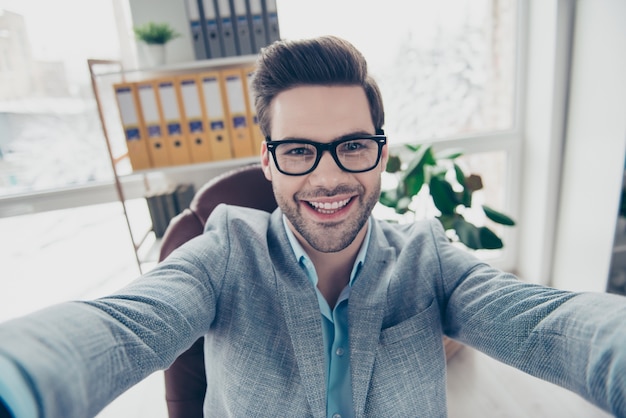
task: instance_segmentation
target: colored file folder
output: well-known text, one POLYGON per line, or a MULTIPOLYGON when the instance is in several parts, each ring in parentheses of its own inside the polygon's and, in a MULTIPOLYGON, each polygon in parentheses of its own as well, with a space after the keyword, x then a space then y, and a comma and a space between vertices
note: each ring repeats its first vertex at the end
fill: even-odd
POLYGON ((248 9, 246 4, 246 0, 230 0, 231 11, 236 30, 235 30, 238 55, 245 55, 253 53, 253 47, 251 35, 251 25, 249 19, 248 9))
POLYGON ((279 27, 276 0, 264 0, 265 6, 266 32, 267 39, 267 43, 270 44, 280 39, 280 32, 279 27))
POLYGON ((170 162, 174 165, 178 165, 187 164, 191 162, 188 138, 183 131, 181 114, 176 89, 176 85, 173 78, 156 80, 158 92, 157 99, 162 119, 165 123, 165 136, 169 150, 170 156, 170 162))
POLYGON ((264 20, 262 0, 247 0, 249 8, 251 27, 251 35, 253 43, 253 51, 258 52, 263 47, 267 45, 267 40, 264 20))
POLYGON ((209 58, 207 54, 206 37, 199 9, 199 5, 197 0, 186 0, 186 9, 192 37, 194 53, 196 60, 203 60, 209 58))
POLYGON ((198 3, 201 21, 203 22, 205 31, 207 54, 209 58, 216 58, 223 57, 224 55, 221 44, 216 11, 214 1, 212 0, 198 0, 198 3))
POLYGON ((251 125, 253 147, 253 151, 260 153, 261 147, 264 140, 264 137, 259 126, 259 122, 257 117, 252 88, 252 81, 254 76, 255 68, 253 67, 241 69, 245 80, 244 86, 247 100, 246 102, 249 118, 251 125))
POLYGON ((125 135, 128 154, 133 170, 149 169, 152 165, 149 156, 146 135, 141 122, 140 116, 138 99, 135 86, 131 83, 121 83, 114 85, 114 89, 120 115, 125 135))
POLYGON ((152 81, 137 82, 137 91, 141 108, 141 116, 143 120, 147 136, 148 150, 153 167, 170 166, 170 158, 166 142, 164 129, 159 112, 155 86, 152 81))
POLYGON ((204 115, 204 119, 208 122, 209 141, 211 149, 211 153, 214 160, 232 159, 231 143, 231 139, 227 124, 226 104, 221 74, 216 71, 202 74, 199 77, 201 84, 200 94, 202 111, 204 115))
POLYGON ((228 118, 228 124, 231 134, 231 141, 234 158, 246 157, 255 155, 253 148, 252 133, 250 128, 251 124, 246 104, 243 74, 241 69, 228 69, 222 71, 224 79, 226 94, 228 118))
POLYGON ((211 150, 207 126, 202 110, 199 88, 200 82, 195 74, 188 75, 180 76, 177 80, 180 104, 181 109, 184 122, 183 127, 186 135, 189 139, 189 145, 191 161, 195 163, 200 162, 211 161, 211 150))
POLYGON ((222 48, 223 56, 234 56, 238 55, 235 36, 235 29, 231 13, 229 0, 214 0, 214 2, 217 18, 217 24, 222 48))

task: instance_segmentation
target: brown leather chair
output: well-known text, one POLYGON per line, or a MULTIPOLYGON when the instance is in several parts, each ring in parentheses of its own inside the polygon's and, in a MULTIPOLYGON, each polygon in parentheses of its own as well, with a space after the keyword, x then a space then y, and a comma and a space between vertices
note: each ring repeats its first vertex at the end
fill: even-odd
MULTIPOLYGON (((196 193, 189 207, 171 221, 163 237, 160 251, 159 260, 163 260, 174 250, 192 238, 203 233, 205 223, 215 207, 222 203, 249 207, 271 212, 277 207, 270 182, 266 180, 259 163, 232 170, 208 182, 196 193)), ((165 373, 166 401, 170 418, 203 418, 203 404, 206 388, 203 349, 203 338, 199 338, 187 351, 180 355, 165 373)))

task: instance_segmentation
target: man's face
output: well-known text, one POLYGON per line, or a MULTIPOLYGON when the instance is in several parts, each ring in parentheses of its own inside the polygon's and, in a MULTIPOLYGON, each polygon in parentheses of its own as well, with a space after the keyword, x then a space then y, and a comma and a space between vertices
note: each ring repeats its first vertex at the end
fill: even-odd
MULTIPOLYGON (((324 152, 316 169, 309 174, 298 176, 285 175, 278 171, 265 143, 262 150, 262 163, 265 175, 270 180, 279 206, 288 219, 290 228, 305 247, 309 245, 319 252, 337 252, 343 250, 357 238, 364 238, 366 222, 380 195, 381 175, 387 160, 387 145, 383 147, 381 162, 373 170, 362 173, 348 173, 339 168, 329 152, 324 152)), ((369 105, 363 89, 358 86, 301 86, 282 92, 275 97, 271 104, 272 120, 271 139, 277 141, 297 138, 327 143, 350 134, 375 134, 375 129, 371 119, 369 105)))

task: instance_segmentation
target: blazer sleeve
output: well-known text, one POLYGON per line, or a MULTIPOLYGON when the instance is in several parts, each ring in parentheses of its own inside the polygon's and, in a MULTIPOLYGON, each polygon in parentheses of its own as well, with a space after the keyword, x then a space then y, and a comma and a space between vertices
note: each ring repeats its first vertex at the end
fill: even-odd
POLYGON ((478 349, 495 358, 530 374, 572 390, 593 403, 617 416, 626 418, 626 298, 609 294, 579 294, 523 282, 511 274, 504 273, 479 262, 450 245, 441 228, 433 227, 433 234, 439 255, 440 271, 445 300, 443 309, 444 331, 450 336, 478 349))
MULTIPOLYGON (((0 325, 0 357, 12 363, 21 373, 37 403, 39 416, 54 417, 77 417, 94 416, 117 396, 155 371, 167 368, 175 358, 209 329, 215 315, 215 308, 221 283, 229 257, 228 233, 222 228, 214 228, 182 247, 156 268, 113 295, 91 301, 62 303, 0 325)), ((222 220, 226 222, 227 213, 221 212, 222 220)))

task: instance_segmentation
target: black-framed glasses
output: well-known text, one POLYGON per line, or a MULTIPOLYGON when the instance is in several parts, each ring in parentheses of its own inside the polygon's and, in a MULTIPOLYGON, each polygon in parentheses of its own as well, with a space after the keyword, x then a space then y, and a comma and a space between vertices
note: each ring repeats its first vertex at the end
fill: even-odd
POLYGON ((323 143, 302 139, 289 139, 277 141, 273 141, 267 136, 266 141, 267 149, 272 154, 276 167, 281 173, 294 176, 307 174, 315 170, 320 161, 324 151, 328 151, 341 169, 347 172, 358 173, 369 171, 375 168, 379 163, 382 152, 382 148, 386 143, 386 135, 351 135, 328 143, 323 143))

